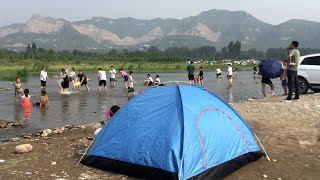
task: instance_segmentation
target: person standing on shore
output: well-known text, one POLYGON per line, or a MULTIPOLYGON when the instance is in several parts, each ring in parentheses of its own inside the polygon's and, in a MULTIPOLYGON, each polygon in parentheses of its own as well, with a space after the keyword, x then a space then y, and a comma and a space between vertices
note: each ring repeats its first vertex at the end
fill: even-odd
POLYGON ((107 80, 106 71, 103 71, 100 67, 98 70, 98 83, 99 81, 98 86, 98 93, 100 93, 100 88, 103 84, 104 88, 106 94, 107 93, 107 89, 106 84, 107 86, 107 80))
POLYGON ((204 76, 202 67, 199 68, 198 82, 200 86, 203 86, 203 78, 204 76))
MULTIPOLYGON (((81 86, 85 85, 85 86, 87 90, 88 93, 90 90, 89 86, 88 85, 88 80, 86 76, 83 72, 82 70, 79 70, 78 78, 79 78, 81 86)), ((80 86, 78 86, 78 92, 80 90, 80 86)))
POLYGON ((282 68, 283 72, 280 78, 281 80, 281 82, 284 92, 283 96, 284 95, 288 95, 288 89, 287 82, 288 84, 287 77, 287 62, 285 59, 282 63, 282 68))
POLYGON ((195 67, 193 66, 193 62, 192 60, 188 66, 187 65, 188 76, 189 82, 190 84, 194 84, 194 75, 195 67))
POLYGON ((116 76, 116 71, 112 65, 110 71, 109 69, 110 79, 110 87, 114 87, 115 85, 116 78, 115 80, 116 76))
POLYGON ((227 87, 231 88, 232 86, 232 80, 233 72, 232 65, 230 64, 228 64, 227 77, 229 86, 227 87))
POLYGON ((298 50, 299 42, 295 41, 292 41, 292 42, 288 48, 288 56, 289 60, 288 61, 287 70, 288 86, 289 90, 287 98, 286 97, 285 102, 292 102, 292 99, 293 91, 295 88, 295 96, 293 99, 295 100, 299 100, 299 88, 300 90, 299 84, 299 80, 297 74, 298 62, 299 64, 300 51, 298 50))
POLYGON ((45 89, 46 87, 46 82, 48 78, 47 71, 46 73, 46 69, 47 68, 43 67, 40 73, 40 79, 41 85, 41 89, 45 89))

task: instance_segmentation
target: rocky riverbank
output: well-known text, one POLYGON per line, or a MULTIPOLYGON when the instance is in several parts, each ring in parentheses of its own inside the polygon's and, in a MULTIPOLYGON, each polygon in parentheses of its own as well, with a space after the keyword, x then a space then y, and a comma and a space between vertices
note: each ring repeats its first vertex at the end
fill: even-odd
MULTIPOLYGON (((285 103, 280 101, 285 97, 273 97, 265 99, 245 101, 232 104, 247 121, 251 126, 263 144, 271 159, 271 163, 263 159, 249 164, 225 178, 228 179, 318 179, 320 175, 319 169, 320 163, 320 96, 316 94, 311 94, 302 97, 300 102, 285 103)), ((90 144, 93 138, 93 132, 100 126, 99 123, 91 124, 75 126, 69 125, 60 128, 48 129, 42 131, 11 138, 4 139, 0 147, 0 179, 106 179, 133 179, 130 177, 112 173, 81 165, 77 165, 84 151, 90 144), (19 154, 14 153, 15 147, 21 144, 30 144, 33 148, 29 153, 19 154)))

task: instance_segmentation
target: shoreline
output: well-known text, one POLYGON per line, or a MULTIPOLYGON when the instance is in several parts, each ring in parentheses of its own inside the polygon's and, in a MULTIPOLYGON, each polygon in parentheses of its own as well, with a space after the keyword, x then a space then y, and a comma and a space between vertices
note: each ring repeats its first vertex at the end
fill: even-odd
MULTIPOLYGON (((243 101, 230 103, 244 118, 252 128, 259 138, 271 159, 271 163, 263 158, 255 162, 250 163, 225 178, 226 179, 262 179, 266 177, 272 179, 317 179, 320 175, 318 169, 320 166, 320 118, 320 94, 309 94, 301 96, 301 101, 297 102, 287 103, 281 102, 284 96, 272 97, 265 99, 245 100, 243 101)), ((28 178, 37 179, 56 179, 60 178, 67 179, 134 179, 127 176, 101 170, 77 164, 83 152, 89 145, 92 140, 94 130, 100 126, 98 122, 88 124, 63 126, 64 130, 53 135, 41 136, 41 133, 35 136, 25 138, 21 136, 21 141, 13 142, 5 142, 0 145, 0 158, 6 161, 0 164, 0 179, 24 179, 28 178), (13 154, 14 147, 23 143, 29 143, 34 147, 31 152, 24 154, 13 154)), ((52 133, 57 129, 51 129, 52 133)))

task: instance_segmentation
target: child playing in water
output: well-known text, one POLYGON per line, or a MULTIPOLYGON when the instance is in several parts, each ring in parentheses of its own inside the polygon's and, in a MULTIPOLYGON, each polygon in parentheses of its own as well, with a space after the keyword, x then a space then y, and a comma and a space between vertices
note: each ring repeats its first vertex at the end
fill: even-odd
POLYGON ((135 95, 134 88, 134 84, 138 83, 137 82, 133 80, 133 71, 130 71, 129 74, 129 82, 128 93, 128 97, 132 92, 132 95, 135 95))
POLYGON ((29 90, 27 89, 25 89, 24 92, 24 96, 20 97, 21 104, 24 112, 25 113, 25 117, 23 118, 26 120, 30 120, 31 108, 31 102, 29 94, 29 90))
POLYGON ((203 78, 204 76, 202 67, 200 67, 199 70, 198 80, 198 84, 201 86, 203 86, 203 78))
POLYGON ((49 100, 47 94, 46 96, 46 91, 44 90, 41 91, 40 101, 35 103, 34 105, 40 107, 40 108, 44 107, 48 107, 49 105, 49 100))
POLYGON ((14 84, 15 88, 15 96, 16 104, 20 98, 21 94, 23 90, 22 88, 22 84, 20 79, 18 76, 16 79, 16 83, 14 84))

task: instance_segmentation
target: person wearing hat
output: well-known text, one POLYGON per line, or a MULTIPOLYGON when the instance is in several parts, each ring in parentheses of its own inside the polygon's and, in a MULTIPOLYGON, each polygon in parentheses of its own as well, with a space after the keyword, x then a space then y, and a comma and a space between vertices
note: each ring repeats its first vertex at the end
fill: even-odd
MULTIPOLYGON (((116 105, 112 106, 109 110, 110 111, 106 111, 105 114, 110 120, 116 112, 120 109, 120 107, 116 105)), ((102 128, 105 123, 106 122, 102 121, 100 123, 102 127, 101 127, 96 130, 95 129, 94 136, 97 136, 102 129, 102 128)))

